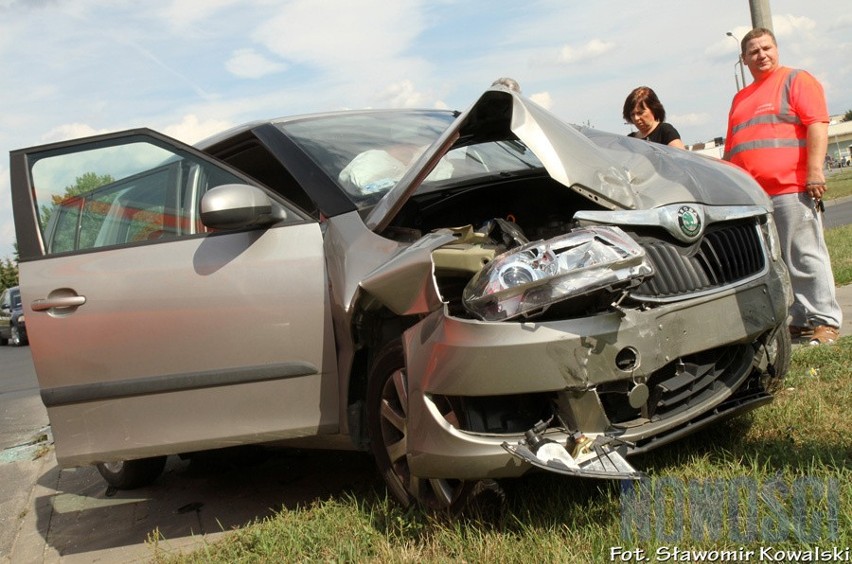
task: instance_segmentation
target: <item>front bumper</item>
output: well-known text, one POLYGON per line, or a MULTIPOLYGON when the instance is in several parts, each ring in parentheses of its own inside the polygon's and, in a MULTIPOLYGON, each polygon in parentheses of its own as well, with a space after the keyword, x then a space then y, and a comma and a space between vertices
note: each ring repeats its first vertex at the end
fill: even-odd
MULTIPOLYGON (((412 473, 421 477, 470 479, 519 476, 533 467, 508 453, 501 445, 523 441, 523 434, 493 434, 464 431, 448 423, 433 400, 437 396, 459 397, 514 395, 553 392, 573 410, 572 425, 585 434, 616 434, 626 441, 652 441, 669 433, 675 438, 720 419, 767 402, 770 396, 757 394, 746 401, 732 401, 732 396, 756 372, 766 368, 767 347, 749 347, 786 322, 789 290, 783 267, 777 267, 760 280, 724 292, 645 310, 633 309, 603 313, 592 317, 554 322, 483 322, 453 318, 444 311, 436 311, 404 334, 409 384, 409 463, 412 473), (619 382, 646 382, 671 362, 699 352, 739 344, 744 354, 732 365, 723 385, 706 394, 693 405, 662 421, 619 429, 608 421, 595 390, 619 382), (625 353, 633 360, 624 365, 625 353)), ((564 442, 566 434, 549 431, 547 437, 564 442)))

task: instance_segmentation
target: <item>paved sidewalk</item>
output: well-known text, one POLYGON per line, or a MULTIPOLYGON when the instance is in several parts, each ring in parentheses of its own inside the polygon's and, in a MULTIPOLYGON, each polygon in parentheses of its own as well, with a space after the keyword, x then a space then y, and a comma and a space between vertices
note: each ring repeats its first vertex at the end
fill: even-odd
POLYGON ((843 322, 841 330, 841 337, 846 336, 852 336, 852 284, 848 284, 837 288, 837 298, 840 306, 843 312, 843 322))

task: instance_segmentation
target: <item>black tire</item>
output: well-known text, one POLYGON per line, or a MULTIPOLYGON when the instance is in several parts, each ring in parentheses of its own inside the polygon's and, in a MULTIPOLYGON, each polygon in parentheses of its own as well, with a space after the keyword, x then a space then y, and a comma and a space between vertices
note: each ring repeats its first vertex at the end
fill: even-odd
POLYGON ((149 485, 157 479, 164 469, 167 460, 166 456, 97 464, 97 469, 107 483, 112 487, 123 490, 135 489, 149 485))
POLYGON ((430 510, 457 510, 463 508, 467 501, 476 482, 447 479, 424 479, 411 475, 408 463, 406 444, 408 432, 407 412, 408 406, 408 391, 402 342, 395 340, 384 346, 371 364, 367 393, 367 424, 370 440, 370 447, 380 473, 384 479, 392 496, 405 507, 417 503, 430 510))
POLYGON ((767 392, 774 394, 782 389, 785 377, 790 368, 792 355, 792 343, 791 336, 785 324, 777 329, 775 334, 772 339, 772 345, 776 350, 775 360, 767 369, 767 374, 762 385, 767 392))

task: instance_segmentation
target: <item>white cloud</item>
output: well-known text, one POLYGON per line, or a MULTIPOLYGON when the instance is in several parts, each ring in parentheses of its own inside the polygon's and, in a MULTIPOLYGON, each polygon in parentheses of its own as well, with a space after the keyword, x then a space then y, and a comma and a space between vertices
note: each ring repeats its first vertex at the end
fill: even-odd
POLYGON ((279 62, 273 61, 251 49, 237 49, 226 62, 225 66, 229 72, 239 77, 246 78, 259 78, 285 70, 288 66, 279 62))
POLYGON ((437 104, 443 104, 444 108, 446 105, 439 101, 435 102, 432 94, 418 91, 411 80, 404 80, 399 82, 388 85, 378 97, 381 106, 395 108, 438 107, 437 104))
POLYGON ((724 35, 720 33, 718 39, 707 46, 704 50, 704 54, 710 57, 724 57, 734 61, 741 50, 740 45, 740 41, 751 28, 750 26, 737 26, 725 31, 724 35), (726 36, 729 31, 733 36, 726 36))
POLYGON ((81 123, 68 123, 56 127, 46 132, 41 138, 42 143, 56 142, 71 139, 90 136, 108 132, 110 130, 104 129, 97 129, 87 124, 81 123))
POLYGON ((250 36, 260 50, 268 52, 290 66, 280 77, 285 77, 291 90, 301 91, 311 102, 330 101, 332 106, 361 107, 391 104, 397 106, 412 104, 421 99, 428 108, 443 104, 441 90, 435 86, 426 93, 431 99, 419 98, 417 94, 407 91, 393 92, 404 81, 427 83, 436 72, 429 60, 431 54, 416 42, 426 28, 426 6, 432 6, 422 0, 399 0, 392 2, 381 0, 294 0, 282 5, 270 3, 275 9, 258 22, 250 36))
POLYGON ((196 24, 212 16, 214 16, 223 9, 240 1, 241 0, 171 0, 166 6, 157 11, 159 16, 172 27, 179 29, 191 28, 196 24))
POLYGON ((298 63, 307 63, 346 72, 345 65, 362 66, 403 54, 423 27, 419 3, 411 0, 397 0, 390 2, 383 0, 363 0, 355 3, 350 0, 296 0, 284 5, 278 14, 259 26, 253 34, 254 39, 286 60, 298 63))
POLYGON ((545 91, 546 92, 534 93, 529 95, 530 99, 543 107, 548 110, 552 108, 553 101, 550 93, 545 91))
POLYGON ((192 144, 205 138, 225 130, 235 124, 222 120, 210 119, 202 121, 194 114, 190 114, 183 117, 179 123, 170 125, 163 128, 163 133, 188 144, 192 144))
POLYGON ((797 16, 789 14, 783 14, 779 15, 773 15, 772 20, 773 31, 778 39, 792 37, 797 34, 813 32, 817 27, 816 22, 810 18, 802 16, 797 16))
POLYGON ((566 45, 560 49, 557 58, 557 62, 563 64, 580 62, 595 59, 615 49, 616 44, 598 39, 594 39, 578 47, 566 45))

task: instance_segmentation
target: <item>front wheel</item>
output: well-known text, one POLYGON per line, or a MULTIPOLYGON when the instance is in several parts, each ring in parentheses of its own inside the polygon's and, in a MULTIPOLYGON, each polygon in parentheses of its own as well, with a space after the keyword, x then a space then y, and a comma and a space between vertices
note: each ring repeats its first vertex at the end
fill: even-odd
POLYGON ((409 396, 403 347, 398 339, 384 346, 371 365, 367 394, 367 423, 370 439, 370 448, 376 461, 377 466, 391 493, 405 507, 417 502, 431 510, 445 509, 454 510, 462 508, 467 501, 475 483, 451 479, 421 478, 411 474, 407 454, 409 396))
POLYGON ((153 483, 160 475, 165 467, 167 456, 156 457, 133 460, 104 463, 97 464, 97 469, 107 483, 116 489, 127 490, 143 487, 153 483))
POLYGON ((774 362, 768 367, 766 376, 764 377, 763 384, 764 389, 768 392, 774 394, 782 389, 785 377, 790 368, 792 353, 792 347, 791 336, 785 324, 777 329, 775 334, 772 339, 772 346, 775 352, 774 362))

